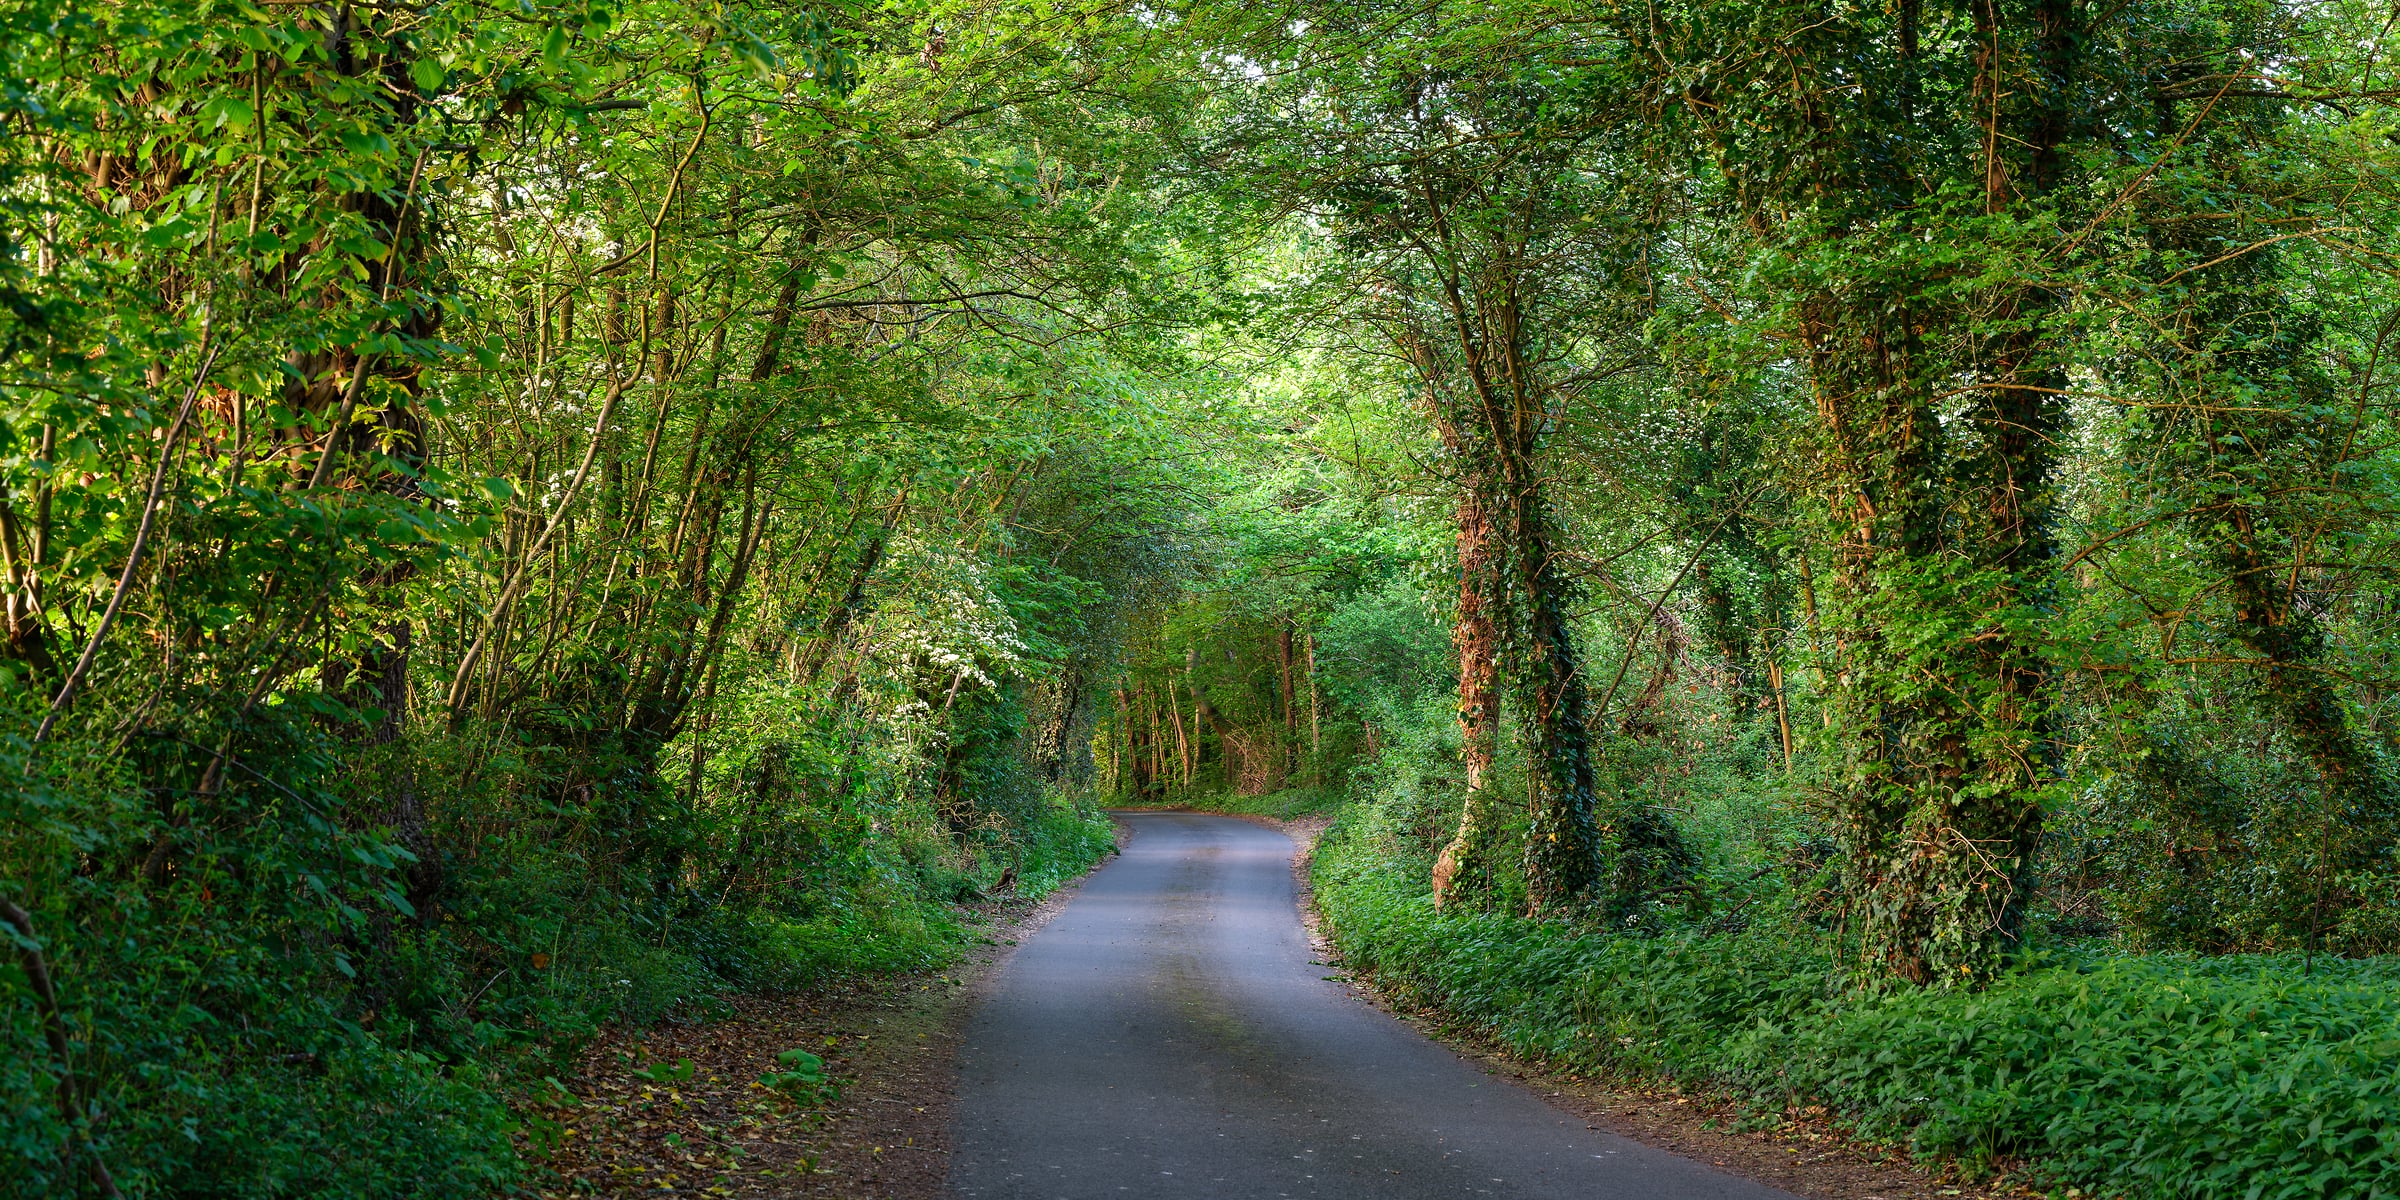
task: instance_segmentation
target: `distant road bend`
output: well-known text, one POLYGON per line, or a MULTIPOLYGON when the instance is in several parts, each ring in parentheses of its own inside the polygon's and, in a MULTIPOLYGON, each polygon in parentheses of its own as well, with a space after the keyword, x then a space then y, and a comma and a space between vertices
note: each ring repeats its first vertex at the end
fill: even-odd
POLYGON ((1135 834, 1125 855, 1098 871, 1060 914, 1019 948, 966 1032, 949 1188, 975 1200, 1096 1200, 1128 1197, 1453 1199, 1468 1196, 1602 1200, 1792 1200, 1786 1193, 1597 1131, 1349 995, 1313 957, 1299 919, 1286 836, 1236 819, 1181 813, 1128 813, 1135 834))

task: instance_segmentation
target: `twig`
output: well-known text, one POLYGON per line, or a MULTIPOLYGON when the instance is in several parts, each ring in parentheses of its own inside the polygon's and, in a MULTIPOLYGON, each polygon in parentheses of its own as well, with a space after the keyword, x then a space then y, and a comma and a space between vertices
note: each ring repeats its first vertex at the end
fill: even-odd
POLYGON ((332 466, 339 453, 339 441, 353 413, 367 374, 371 355, 361 350, 356 358, 351 377, 346 386, 331 422, 325 451, 321 455, 305 487, 312 492, 324 485, 330 475, 332 466))
POLYGON ((583 457, 558 504, 536 539, 520 558, 494 604, 490 616, 461 660, 444 700, 454 724, 458 719, 473 673, 494 632, 527 581, 530 566, 537 561, 568 515, 605 437, 607 424, 632 377, 628 376, 614 380, 604 400, 583 457))
POLYGON ((1741 514, 1757 493, 1753 492, 1736 503, 1719 521, 1674 578, 1661 593, 1629 637, 1625 653, 1608 690, 1595 713, 1593 728, 1605 728, 1608 711, 1638 650, 1642 633, 1656 617, 1661 608, 1733 518, 1741 514))
POLYGON ((192 411, 201 386, 217 354, 213 341, 213 326, 204 335, 204 355, 161 446, 133 543, 112 595, 101 618, 33 736, 31 744, 38 748, 49 735, 59 714, 75 694, 127 598, 153 531, 166 477, 178 441, 192 411))

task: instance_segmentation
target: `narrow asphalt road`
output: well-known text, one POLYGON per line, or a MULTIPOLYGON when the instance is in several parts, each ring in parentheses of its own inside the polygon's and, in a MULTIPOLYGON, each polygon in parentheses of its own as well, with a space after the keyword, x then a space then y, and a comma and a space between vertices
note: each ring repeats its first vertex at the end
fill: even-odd
POLYGON ((1094 875, 1061 913, 1018 949, 966 1030, 949 1186, 955 1195, 983 1200, 1096 1200, 1127 1197, 1264 1198, 1572 1197, 1583 1200, 1789 1200, 1788 1194, 1587 1127, 1524 1089, 1493 1076, 1349 994, 1313 956, 1299 919, 1286 836, 1236 819, 1179 813, 1127 813, 1135 834, 1126 853, 1094 875))

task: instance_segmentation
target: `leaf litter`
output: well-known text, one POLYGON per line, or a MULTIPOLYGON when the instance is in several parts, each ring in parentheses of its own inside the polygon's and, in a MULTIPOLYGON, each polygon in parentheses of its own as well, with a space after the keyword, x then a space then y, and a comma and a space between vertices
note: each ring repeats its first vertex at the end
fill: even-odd
POLYGON ((984 932, 961 960, 943 969, 858 979, 803 993, 729 995, 713 1020, 610 1030, 582 1054, 571 1077, 545 1080, 523 1107, 521 1138, 542 1177, 535 1192, 547 1200, 600 1196, 823 1197, 844 1200, 929 1200, 942 1194, 949 1163, 949 1126, 961 1029, 982 984, 1013 945, 1063 907, 1072 885, 1042 901, 1006 900, 979 907, 984 932))

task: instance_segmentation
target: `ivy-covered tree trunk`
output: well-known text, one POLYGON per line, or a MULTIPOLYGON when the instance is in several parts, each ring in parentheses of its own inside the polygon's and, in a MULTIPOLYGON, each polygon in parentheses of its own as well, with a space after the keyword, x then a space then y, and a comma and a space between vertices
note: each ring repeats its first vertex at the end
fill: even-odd
POLYGON ((1559 397, 1542 381, 1545 367, 1528 347, 1522 295, 1521 229, 1462 229, 1428 183, 1424 200, 1443 245, 1419 248, 1434 276, 1441 333, 1405 307, 1391 325, 1394 339, 1426 388, 1423 405, 1458 475, 1461 588, 1458 639, 1463 757, 1470 775, 1460 828, 1437 867, 1442 898, 1489 877, 1483 849, 1497 823, 1486 779, 1497 743, 1499 667, 1486 667, 1486 654, 1503 666, 1526 728, 1534 784, 1525 861, 1528 908, 1537 913, 1558 911, 1585 898, 1600 875, 1602 847, 1587 721, 1588 704, 1568 609, 1571 583, 1558 568, 1543 456, 1559 397), (1468 237, 1499 244, 1497 261, 1479 261, 1488 247, 1467 248, 1468 237))
MULTIPOLYGON (((1900 617, 1863 673, 1875 676, 1874 705, 1914 711, 1919 725, 1901 737, 1864 707, 1852 707, 1854 737, 1887 753, 1898 774, 1860 779, 1851 826, 1861 948, 1901 979, 1918 982, 1979 977, 2018 943, 2042 814, 2040 793, 2052 780, 2053 677, 2045 658, 2043 621, 2056 611, 2056 543, 2050 492, 2067 378, 2046 338, 2057 295, 2039 283, 2008 279, 1975 309, 1943 313, 1978 385, 1966 411, 1956 467, 1941 463, 1930 402, 1911 414, 1911 443, 1932 453, 1900 456, 1912 477, 1888 482, 1938 495, 1953 472, 1959 507, 1939 517, 1907 501, 1897 557, 1881 561, 1875 584, 1898 604, 1875 607, 1900 617), (1892 635, 1941 638, 1931 662, 1920 662, 1892 635)), ((1979 46, 2024 46, 2022 59, 1990 49, 1973 57, 1974 100, 1991 133, 1981 153, 1981 196, 1986 216, 2032 217, 2061 183, 2075 72, 2073 11, 2065 0, 2039 0, 2027 5, 1976 4, 1971 10, 1979 46)), ((1939 389, 1945 381, 1926 375, 1919 383, 1939 389)))
POLYGON ((1494 617, 1501 590, 1493 554, 1491 521, 1482 486, 1470 481, 1457 507, 1456 547, 1459 576, 1457 610, 1451 638, 1458 660, 1458 711, 1464 791, 1459 826, 1432 868, 1433 896, 1436 907, 1485 893, 1491 885, 1491 851, 1500 816, 1500 800, 1489 779, 1496 756, 1499 714, 1499 632, 1494 617))
POLYGON ((1588 700, 1566 604, 1567 583, 1557 568, 1549 506, 1531 473, 1521 473, 1511 488, 1506 519, 1506 579, 1515 602, 1511 616, 1516 628, 1509 641, 1520 705, 1526 722, 1539 798, 1528 827, 1527 886, 1529 905, 1538 912, 1561 907, 1587 896, 1600 874, 1602 847, 1588 728, 1588 700))
POLYGON ((1729 20, 1709 62, 1725 69, 1697 82, 1686 100, 1717 143, 1717 161, 1750 214, 1750 233, 1776 264, 1771 304, 1784 314, 1805 363, 1814 410, 1800 478, 1817 501, 1818 534, 1832 554, 1821 614, 1831 657, 1826 711, 1833 752, 1823 784, 1845 849, 1848 931, 1876 972, 1907 982, 1968 981, 1988 975, 2017 943, 2045 790, 2052 785, 2053 680, 2046 638, 2056 610, 2054 514, 2048 498, 2067 384, 2054 331, 2061 309, 2056 280, 2077 243, 2053 230, 2077 193, 2064 187, 2084 84, 2076 10, 2065 0, 1990 0, 1928 15, 1919 0, 1906 0, 1873 16, 1829 26, 1813 6, 1771 7, 1748 15, 1787 25, 1793 53, 1769 63, 1754 53, 1762 28, 1750 18, 1729 20), (1970 36, 1921 38, 1921 26, 1970 36))
POLYGON ((2297 931, 2306 950, 2325 948, 2349 911, 2359 906, 2379 883, 2386 887, 2395 870, 2395 837, 2400 834, 2400 801, 2378 755, 2370 750, 2323 666, 2329 644, 2321 622, 2295 595, 2305 565, 2295 560, 2305 550, 2286 545, 2282 563, 2272 560, 2260 541, 2266 522, 2230 503, 2234 517, 2219 530, 2218 558, 2229 579, 2235 640, 2256 655, 2255 684, 2321 782, 2313 812, 2251 813, 2251 819, 2282 817, 2277 859, 2295 869, 2278 873, 2286 926, 2297 931))

